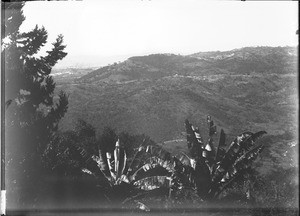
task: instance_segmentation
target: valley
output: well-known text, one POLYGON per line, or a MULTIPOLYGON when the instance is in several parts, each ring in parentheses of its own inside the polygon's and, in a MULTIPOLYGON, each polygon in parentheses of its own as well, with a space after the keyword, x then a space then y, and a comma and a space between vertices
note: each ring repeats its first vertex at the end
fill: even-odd
MULTIPOLYGON (((255 48, 244 48, 223 53, 219 52, 200 53, 187 56, 182 56, 170 54, 157 54, 146 56, 132 57, 123 62, 87 72, 74 78, 74 75, 67 76, 62 79, 58 76, 54 78, 57 83, 57 91, 64 90, 69 96, 69 110, 60 125, 61 130, 71 129, 76 119, 80 118, 85 120, 96 128, 98 136, 102 133, 103 128, 108 127, 114 128, 118 132, 124 131, 134 134, 147 134, 156 142, 161 143, 171 140, 180 140, 185 139, 184 128, 184 120, 187 119, 200 128, 204 139, 207 131, 206 116, 211 115, 218 128, 218 133, 222 127, 227 135, 227 143, 231 141, 233 137, 245 131, 253 131, 266 130, 268 134, 263 140, 275 154, 270 155, 280 161, 277 165, 282 163, 296 166, 298 144, 292 147, 288 143, 297 142, 298 138, 297 111, 298 113, 297 60, 296 48, 288 47, 269 48, 264 46, 255 48), (290 154, 289 160, 285 155, 290 154), (281 148, 275 148, 280 144, 281 148)), ((273 168, 274 163, 268 159, 262 162, 273 168)), ((183 152, 185 147, 177 144, 177 149, 183 152)), ((171 142, 167 142, 164 147, 172 149, 171 142)), ((217 136, 214 142, 218 142, 217 136)))

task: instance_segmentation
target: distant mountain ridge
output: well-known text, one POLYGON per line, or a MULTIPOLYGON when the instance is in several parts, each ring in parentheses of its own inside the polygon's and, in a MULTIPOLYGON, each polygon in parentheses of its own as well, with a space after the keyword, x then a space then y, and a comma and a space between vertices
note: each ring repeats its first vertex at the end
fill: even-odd
POLYGON ((284 55, 291 55, 296 56, 297 54, 297 47, 292 47, 288 46, 284 47, 273 47, 263 46, 261 47, 246 47, 238 49, 234 49, 229 51, 222 51, 224 52, 218 51, 200 52, 189 55, 189 56, 199 58, 203 58, 222 59, 234 56, 242 57, 244 58, 251 55, 263 56, 272 55, 275 53, 280 53, 284 55))
POLYGON ((213 61, 215 66, 220 67, 226 69, 230 69, 235 72, 244 72, 248 73, 252 71, 261 72, 275 72, 279 73, 285 72, 287 73, 292 71, 293 69, 289 68, 285 68, 290 66, 294 67, 297 63, 298 48, 294 47, 245 47, 245 48, 230 50, 232 51, 220 52, 201 52, 190 55, 192 57, 200 59, 204 59, 208 61, 213 61), (275 67, 278 69, 274 71, 275 67), (234 68, 231 64, 235 65, 234 68))
POLYGON ((247 74, 252 72, 279 73, 289 73, 295 70, 295 65, 297 65, 297 48, 293 47, 248 47, 224 52, 217 51, 215 52, 201 52, 186 56, 170 54, 154 54, 146 56, 140 56, 132 57, 121 63, 103 67, 96 70, 82 77, 77 81, 87 83, 101 81, 107 82, 114 81, 118 82, 142 79, 158 79, 166 76, 179 75, 191 75, 189 76, 220 74, 230 74, 234 73, 243 74, 247 74))

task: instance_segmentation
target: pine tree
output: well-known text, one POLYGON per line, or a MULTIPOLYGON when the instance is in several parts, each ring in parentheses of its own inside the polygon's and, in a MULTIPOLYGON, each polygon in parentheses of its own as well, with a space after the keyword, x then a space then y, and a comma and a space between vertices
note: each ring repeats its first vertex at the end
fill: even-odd
MULTIPOLYGON (((5 134, 6 160, 8 195, 17 188, 28 189, 33 195, 30 185, 34 187, 41 168, 41 155, 58 127, 59 120, 63 117, 67 110, 68 104, 68 100, 67 96, 64 92, 60 92, 56 102, 54 93, 55 87, 55 83, 53 79, 50 75, 52 68, 58 61, 64 58, 67 54, 64 50, 66 46, 63 43, 63 36, 59 35, 53 44, 53 48, 44 56, 37 54, 46 43, 48 34, 44 27, 40 27, 36 26, 33 30, 23 33, 19 32, 19 28, 25 19, 22 9, 25 3, 20 2, 13 3, 2 3, 2 11, 4 14, 4 19, 2 19, 1 43, 2 47, 2 61, 5 73, 4 77, 5 91, 5 134)), ((21 189, 19 195, 25 195, 21 189)), ((19 196, 15 194, 11 196, 19 196)))

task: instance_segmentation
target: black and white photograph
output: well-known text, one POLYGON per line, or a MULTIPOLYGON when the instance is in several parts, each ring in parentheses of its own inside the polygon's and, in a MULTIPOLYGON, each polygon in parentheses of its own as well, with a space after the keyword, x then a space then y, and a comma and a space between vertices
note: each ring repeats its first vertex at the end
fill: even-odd
POLYGON ((23 1, 1 2, 1 215, 8 215, 152 215, 253 216, 295 216, 299 214, 299 48, 298 17, 299 10, 297 1, 162 0, 84 0, 80 1, 23 1))

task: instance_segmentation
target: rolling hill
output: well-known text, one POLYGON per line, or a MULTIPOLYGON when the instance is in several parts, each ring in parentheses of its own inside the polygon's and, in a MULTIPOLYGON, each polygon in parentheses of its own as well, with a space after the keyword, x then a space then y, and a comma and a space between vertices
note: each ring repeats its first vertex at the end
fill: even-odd
MULTIPOLYGON (((297 82, 298 76, 298 55, 296 47, 248 47, 224 52, 203 52, 185 56, 169 54, 157 54, 132 57, 123 62, 100 68, 75 78, 70 75, 70 79, 65 77, 61 80, 56 76, 57 90, 65 90, 69 95, 69 107, 68 112, 61 123, 60 128, 64 130, 72 128, 76 119, 82 118, 96 127, 98 134, 107 126, 114 128, 118 131, 126 131, 133 134, 142 133, 149 135, 154 141, 161 143, 170 140, 175 140, 178 150, 184 150, 176 140, 184 140, 184 120, 188 119, 201 130, 204 137, 206 133, 206 116, 211 115, 219 129, 223 128, 228 135, 228 141, 235 135, 247 130, 254 131, 265 130, 269 133, 265 140, 273 153, 277 152, 278 163, 296 164, 295 148, 298 148, 297 138, 298 86, 297 82), (291 154, 288 160, 284 155, 291 154), (284 146, 277 149, 273 146, 284 146)), ((165 146, 170 149, 175 142, 166 142, 165 146)), ((272 166, 272 162, 267 162, 272 166)))

